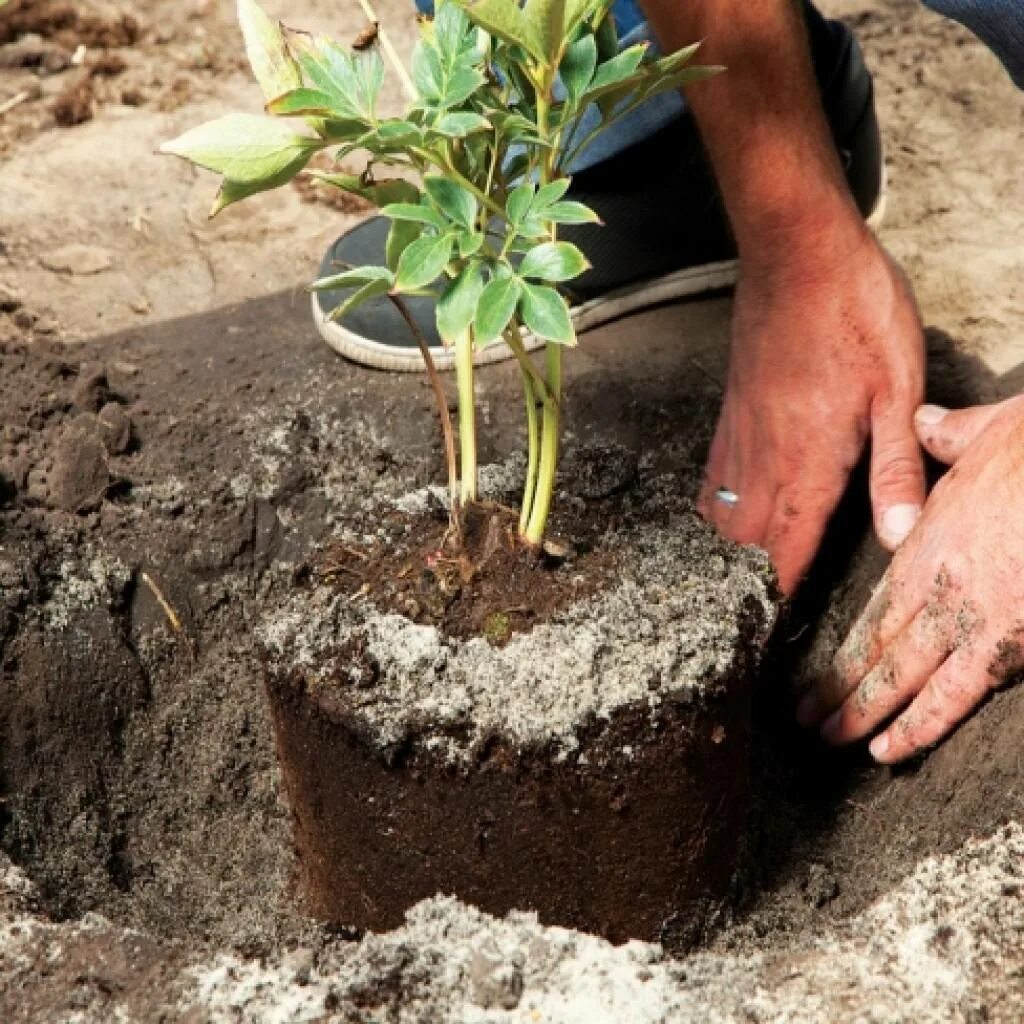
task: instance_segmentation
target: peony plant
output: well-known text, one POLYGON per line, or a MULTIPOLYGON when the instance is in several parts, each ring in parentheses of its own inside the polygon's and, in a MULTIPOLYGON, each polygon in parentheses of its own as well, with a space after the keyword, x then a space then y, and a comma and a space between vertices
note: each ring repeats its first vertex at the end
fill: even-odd
POLYGON ((558 239, 558 226, 599 222, 593 210, 566 197, 573 163, 599 135, 650 98, 719 70, 690 64, 697 44, 666 56, 652 55, 646 42, 621 48, 607 0, 445 0, 438 4, 434 18, 420 18, 420 35, 407 70, 366 0, 359 0, 370 25, 349 46, 275 24, 253 0, 238 0, 238 14, 250 63, 266 98, 265 115, 232 113, 188 131, 160 148, 223 175, 211 215, 242 199, 285 184, 301 172, 371 201, 390 222, 384 265, 347 267, 310 285, 313 290, 348 289, 332 316, 338 317, 376 296, 389 296, 399 306, 419 342, 438 401, 445 441, 453 522, 457 528, 466 507, 477 500, 476 419, 474 397, 474 352, 503 339, 519 363, 525 400, 528 451, 518 536, 528 546, 541 545, 551 507, 558 459, 563 350, 576 342, 569 306, 559 288, 585 271, 589 264, 575 244, 558 239), (426 343, 401 301, 414 294, 435 299, 437 329, 445 344, 454 348, 458 398, 457 439, 426 343), (402 84, 409 104, 401 116, 382 116, 377 109, 387 58, 402 84), (544 341, 543 369, 527 355, 526 333, 544 341), (333 153, 334 169, 308 169, 309 160, 324 150, 333 153), (366 159, 361 174, 348 173, 341 164, 361 154, 366 159))

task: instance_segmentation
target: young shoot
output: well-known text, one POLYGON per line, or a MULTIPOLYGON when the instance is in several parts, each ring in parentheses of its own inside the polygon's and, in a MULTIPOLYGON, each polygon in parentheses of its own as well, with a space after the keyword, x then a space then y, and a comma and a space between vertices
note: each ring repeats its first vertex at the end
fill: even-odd
MULTIPOLYGON (((569 306, 560 289, 590 266, 576 245, 558 238, 558 226, 598 222, 594 211, 566 197, 572 163, 599 135, 651 97, 706 76, 718 69, 690 65, 696 45, 666 56, 653 56, 644 42, 621 49, 607 0, 443 0, 432 19, 420 19, 421 36, 406 70, 366 0, 358 0, 372 25, 349 46, 274 24, 253 0, 238 0, 238 13, 249 61, 266 98, 266 115, 230 114, 195 128, 160 148, 223 175, 211 216, 234 202, 287 183, 301 172, 369 200, 391 221, 383 266, 346 267, 310 285, 313 290, 348 289, 332 316, 338 318, 373 297, 431 296, 435 301, 438 333, 455 354, 459 423, 457 447, 443 401, 439 410, 446 435, 454 520, 478 496, 473 355, 485 347, 504 340, 519 363, 526 403, 528 454, 519 530, 525 544, 540 545, 550 512, 558 461, 563 350, 576 342, 569 306), (382 116, 377 110, 387 57, 410 100, 401 116, 382 116), (542 369, 527 356, 526 335, 545 341, 542 369), (335 169, 306 169, 311 158, 329 150, 335 169), (361 156, 366 162, 361 174, 345 172, 343 165, 361 156)), ((436 390, 442 396, 425 346, 419 338, 436 390)))

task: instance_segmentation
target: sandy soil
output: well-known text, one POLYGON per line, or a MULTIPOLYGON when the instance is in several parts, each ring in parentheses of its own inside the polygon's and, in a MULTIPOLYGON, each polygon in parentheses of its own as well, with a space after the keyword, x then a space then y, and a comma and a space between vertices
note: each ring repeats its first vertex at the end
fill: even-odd
MULTIPOLYGON (((86 66, 40 75, 37 68, 0 68, 0 102, 24 93, 41 93, 0 116, 0 156, 4 161, 0 226, 0 281, 12 287, 28 311, 69 341, 210 308, 308 281, 320 250, 354 218, 328 206, 304 203, 296 189, 258 198, 209 223, 204 216, 216 188, 212 176, 199 176, 178 161, 153 155, 158 142, 224 109, 258 109, 259 95, 242 63, 230 2, 150 0, 131 8, 140 28, 138 42, 104 51, 122 59, 126 68, 114 76, 94 75, 93 118, 66 128, 54 124, 54 100, 86 75, 86 66), (48 268, 62 263, 54 254, 70 243, 97 249, 79 263, 110 267, 82 276, 48 268)), ((1018 327, 1024 314, 1024 180, 1018 172, 1024 129, 1024 102, 993 56, 965 30, 928 12, 913 0, 827 0, 823 8, 855 24, 876 77, 880 112, 888 146, 891 199, 884 237, 914 278, 926 320, 950 331, 1002 373, 1024 360, 1024 337, 1018 327)), ((360 22, 353 9, 327 0, 273 1, 266 7, 293 24, 351 34, 360 22)), ((381 0, 380 10, 401 48, 411 40, 404 0, 381 0)), ((85 0, 70 6, 116 21, 117 8, 85 0)), ((69 59, 73 35, 54 46, 69 59)), ((85 66, 102 51, 86 50, 85 66)))

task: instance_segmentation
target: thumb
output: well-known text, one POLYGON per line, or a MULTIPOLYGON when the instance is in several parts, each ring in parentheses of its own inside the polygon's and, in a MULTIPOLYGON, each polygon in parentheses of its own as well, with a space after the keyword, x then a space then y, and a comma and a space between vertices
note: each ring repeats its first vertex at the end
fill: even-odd
POLYGON ((957 460, 976 437, 994 420, 1006 403, 998 403, 951 411, 936 405, 921 405, 914 415, 914 426, 921 443, 933 457, 950 466, 957 460))
POLYGON ((886 405, 873 415, 870 487, 876 534, 883 546, 893 552, 909 533, 922 511, 926 492, 922 454, 913 429, 911 410, 901 403, 886 405))

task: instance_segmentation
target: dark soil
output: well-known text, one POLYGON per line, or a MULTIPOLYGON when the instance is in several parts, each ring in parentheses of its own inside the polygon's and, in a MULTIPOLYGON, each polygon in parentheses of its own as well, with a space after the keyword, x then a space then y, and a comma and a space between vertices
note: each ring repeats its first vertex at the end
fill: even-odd
POLYGON ((320 577, 338 582, 347 592, 364 594, 383 611, 399 613, 418 623, 438 626, 446 636, 464 638, 482 636, 495 646, 504 646, 514 634, 548 620, 561 608, 591 596, 605 586, 615 571, 615 559, 606 551, 594 547, 600 533, 615 530, 616 513, 610 502, 588 502, 585 520, 575 522, 570 542, 549 541, 545 549, 530 548, 517 537, 518 512, 490 501, 465 508, 457 531, 453 526, 447 508, 438 501, 433 514, 411 517, 396 511, 387 516, 382 536, 369 551, 338 543, 329 544, 316 570, 320 577))
MULTIPOLYGON (((264 703, 251 624, 295 588, 296 577, 346 517, 357 516, 368 501, 444 479, 429 390, 420 379, 365 373, 337 359, 311 334, 305 296, 286 294, 69 349, 41 341, 0 347, 0 840, 40 885, 47 910, 62 917, 93 910, 161 935, 259 950, 310 927, 293 908, 291 833, 264 703)), ((813 637, 796 611, 780 641, 778 669, 761 684, 754 774, 762 793, 750 838, 751 933, 812 927, 819 913, 843 914, 878 895, 927 852, 951 848, 964 834, 980 833, 1021 808, 1022 687, 999 694, 938 751, 898 773, 874 767, 861 750, 836 755, 791 726, 792 656, 813 637)), ((723 378, 724 316, 709 302, 689 312, 691 343, 664 317, 638 317, 591 337, 570 362, 567 449, 591 442, 638 452, 642 471, 677 473, 684 493, 695 493, 723 378)), ((868 526, 862 510, 841 527, 805 611, 815 622, 824 601, 831 609, 820 628, 838 636, 883 562, 861 543, 868 526)), ((481 400, 489 410, 480 459, 491 462, 521 444, 515 368, 502 365, 480 374, 481 400)), ((964 360, 936 362, 936 399, 996 395, 1000 387, 964 360)), ((561 492, 559 508, 590 499, 561 492)), ((949 347, 934 334, 937 354, 949 347)))
POLYGON ((723 680, 701 700, 686 705, 667 701, 654 729, 647 707, 628 707, 583 732, 580 757, 559 758, 544 750, 519 751, 497 736, 476 764, 456 773, 441 752, 388 759, 361 738, 362 727, 291 679, 269 676, 268 683, 278 748, 294 814, 303 895, 310 913, 333 924, 377 931, 398 927, 412 905, 441 891, 498 916, 514 909, 535 910, 543 923, 572 927, 619 942, 634 938, 664 941, 677 951, 691 945, 729 890, 746 800, 750 694, 746 675, 723 680))
POLYGON ((48 0, 11 0, 0 12, 0 44, 11 42, 26 34, 36 34, 72 50, 82 45, 92 48, 120 47, 130 45, 139 38, 140 27, 136 18, 127 13, 117 13, 106 17, 78 10, 75 4, 48 0))

